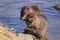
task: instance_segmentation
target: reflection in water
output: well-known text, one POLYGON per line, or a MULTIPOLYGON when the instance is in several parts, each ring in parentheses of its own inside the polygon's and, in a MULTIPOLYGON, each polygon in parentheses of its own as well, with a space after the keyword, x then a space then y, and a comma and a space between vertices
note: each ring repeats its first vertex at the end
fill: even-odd
POLYGON ((0 21, 1 21, 5 24, 9 25, 9 26, 14 28, 17 32, 17 33, 22 32, 23 32, 24 26, 26 26, 25 22, 19 19, 20 15, 20 11, 22 6, 26 5, 30 5, 30 6, 34 4, 39 4, 37 5, 41 6, 45 13, 48 19, 48 23, 49 22, 47 35, 49 39, 50 40, 60 40, 60 12, 56 11, 52 6, 53 6, 60 2, 60 0, 37 0, 39 1, 33 0, 29 1, 25 1, 21 0, 23 1, 19 0, 12 0, 6 1, 8 0, 2 1, 4 0, 0 1, 0 21), (2 17, 3 17, 3 18, 2 19, 2 17), (5 17, 7 18, 4 18, 5 17))

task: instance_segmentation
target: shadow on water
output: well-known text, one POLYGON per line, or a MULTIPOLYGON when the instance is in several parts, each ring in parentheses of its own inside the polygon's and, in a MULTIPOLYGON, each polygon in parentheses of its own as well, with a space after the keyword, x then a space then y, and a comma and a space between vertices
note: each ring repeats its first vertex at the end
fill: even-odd
POLYGON ((19 1, 15 0, 12 0, 14 1, 10 0, 12 1, 2 2, 4 1, 0 2, 0 21, 4 23, 4 24, 14 28, 15 29, 17 33, 23 32, 24 29, 26 25, 25 22, 19 19, 20 15, 20 11, 22 6, 26 5, 30 5, 30 6, 34 4, 39 4, 37 5, 41 6, 45 13, 48 19, 48 24, 49 22, 48 26, 48 30, 47 35, 49 40, 60 40, 60 12, 57 11, 53 8, 51 7, 53 6, 58 3, 59 3, 59 0, 56 1, 52 0, 46 1, 48 0, 40 0, 36 1, 36 0, 27 1, 21 0, 23 1, 17 0, 19 1))

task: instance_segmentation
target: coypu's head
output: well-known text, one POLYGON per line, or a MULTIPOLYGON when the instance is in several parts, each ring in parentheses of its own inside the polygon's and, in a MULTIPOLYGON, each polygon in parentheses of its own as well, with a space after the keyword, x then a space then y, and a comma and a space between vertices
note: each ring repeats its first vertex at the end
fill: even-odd
POLYGON ((42 12, 42 10, 39 6, 35 5, 31 6, 23 6, 21 10, 21 15, 20 19, 25 20, 27 16, 27 15, 35 13, 34 14, 36 13, 41 14, 44 14, 40 12, 42 12))
POLYGON ((39 16, 38 18, 39 12, 40 14, 40 8, 39 7, 34 5, 35 6, 30 7, 32 6, 26 6, 22 7, 21 14, 21 15, 20 19, 26 21, 26 23, 30 25, 31 24, 38 24, 39 22, 39 16), (37 14, 38 13, 38 15, 37 14))
POLYGON ((24 20, 25 21, 28 16, 29 15, 33 13, 33 11, 31 7, 29 6, 24 6, 23 8, 22 6, 21 15, 20 19, 24 20))
POLYGON ((38 24, 39 23, 39 19, 41 19, 37 16, 44 13, 41 13, 41 9, 37 6, 33 5, 35 6, 30 7, 32 6, 26 6, 22 7, 21 14, 21 15, 20 19, 26 21, 27 24, 38 24))

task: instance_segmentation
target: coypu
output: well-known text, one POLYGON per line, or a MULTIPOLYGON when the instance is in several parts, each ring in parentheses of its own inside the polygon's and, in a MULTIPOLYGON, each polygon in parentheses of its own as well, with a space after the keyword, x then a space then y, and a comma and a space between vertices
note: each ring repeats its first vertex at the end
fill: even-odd
POLYGON ((21 17, 20 18, 26 22, 27 26, 24 30, 25 35, 26 34, 30 34, 35 36, 37 38, 35 39, 43 40, 47 40, 46 35, 47 30, 48 26, 48 22, 46 16, 45 16, 43 11, 37 6, 33 5, 35 6, 29 7, 31 6, 26 6, 22 7, 21 13, 21 17), (35 7, 35 8, 34 9, 34 7, 35 7))

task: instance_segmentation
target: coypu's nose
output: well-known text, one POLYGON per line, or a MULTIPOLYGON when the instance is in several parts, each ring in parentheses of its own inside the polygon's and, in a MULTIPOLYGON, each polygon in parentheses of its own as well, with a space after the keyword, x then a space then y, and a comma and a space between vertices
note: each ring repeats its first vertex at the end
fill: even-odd
POLYGON ((20 19, 25 20, 26 20, 26 17, 25 16, 20 19))
POLYGON ((25 16, 19 18, 22 20, 25 20, 25 16))
POLYGON ((25 20, 25 18, 22 18, 22 20, 25 20))

